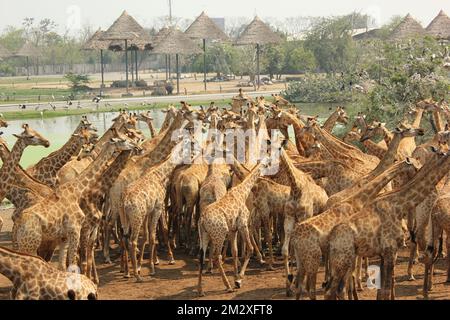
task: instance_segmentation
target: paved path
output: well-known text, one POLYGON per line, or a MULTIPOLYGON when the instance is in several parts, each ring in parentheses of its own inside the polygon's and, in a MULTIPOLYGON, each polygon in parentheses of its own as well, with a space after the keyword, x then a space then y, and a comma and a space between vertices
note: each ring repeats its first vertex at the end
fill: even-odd
MULTIPOLYGON (((155 103, 177 103, 181 101, 211 101, 227 99, 231 98, 238 93, 234 92, 232 93, 217 93, 211 94, 185 95, 158 96, 138 97, 129 97, 109 99, 102 99, 99 104, 103 108, 105 105, 112 106, 131 104, 148 103, 148 104, 155 103)), ((280 92, 280 90, 271 90, 269 91, 260 91, 246 92, 247 95, 254 97, 261 95, 265 96, 280 92)), ((0 112, 17 111, 19 107, 19 103, 11 104, 0 105, 0 112)), ((26 110, 34 110, 37 106, 41 106, 42 109, 47 108, 49 110, 50 106, 48 102, 42 102, 38 103, 32 103, 26 104, 26 110)), ((89 100, 81 100, 79 105, 83 108, 93 108, 97 104, 89 100)), ((64 101, 52 102, 56 109, 64 109, 68 104, 64 101)), ((73 105, 69 108, 77 108, 78 100, 74 100, 73 105)))

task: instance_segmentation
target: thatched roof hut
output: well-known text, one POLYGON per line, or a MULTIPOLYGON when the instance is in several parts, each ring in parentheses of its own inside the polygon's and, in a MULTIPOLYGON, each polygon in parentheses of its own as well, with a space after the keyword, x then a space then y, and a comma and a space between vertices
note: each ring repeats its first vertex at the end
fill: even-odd
POLYGON ((218 27, 214 21, 209 18, 204 11, 203 11, 190 26, 186 29, 185 33, 189 38, 194 39, 204 39, 215 40, 228 41, 229 39, 227 35, 218 27))
POLYGON ((281 42, 280 36, 273 32, 270 27, 266 24, 257 16, 255 16, 254 20, 250 23, 240 35, 236 41, 236 44, 241 45, 258 44, 262 45, 272 43, 277 43, 281 42))
POLYGON ((0 44, 0 58, 5 58, 10 57, 12 56, 8 49, 7 49, 0 44))
POLYGON ((428 34, 439 39, 445 39, 450 40, 450 17, 446 15, 444 11, 442 9, 437 16, 433 19, 426 29, 427 34, 428 34))
POLYGON ((100 29, 98 29, 83 46, 82 49, 85 50, 108 50, 109 45, 110 41, 105 40, 101 40, 104 33, 105 32, 100 29))
POLYGON ((390 39, 395 41, 409 39, 414 38, 418 36, 422 36, 426 34, 426 32, 422 25, 409 14, 408 13, 400 23, 393 31, 390 36, 390 39))
POLYGON ((16 57, 38 57, 42 54, 41 53, 34 45, 29 42, 27 42, 13 55, 16 57))
POLYGON ((133 43, 141 45, 150 44, 150 37, 145 31, 143 27, 131 16, 125 11, 124 11, 120 17, 112 24, 108 30, 104 32, 100 39, 105 40, 129 40, 131 45, 133 43))
POLYGON ((154 48, 152 51, 153 53, 166 54, 196 54, 202 52, 198 45, 179 29, 172 27, 167 27, 169 28, 164 28, 155 36, 154 40, 154 48))

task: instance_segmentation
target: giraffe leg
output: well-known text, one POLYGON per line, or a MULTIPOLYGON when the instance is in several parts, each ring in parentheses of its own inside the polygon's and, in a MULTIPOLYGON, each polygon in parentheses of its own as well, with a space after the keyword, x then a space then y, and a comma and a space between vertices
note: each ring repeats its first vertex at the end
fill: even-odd
POLYGON ((251 243, 248 227, 245 224, 240 231, 242 236, 243 239, 244 237, 245 242, 247 249, 246 247, 245 259, 240 272, 239 274, 239 278, 236 282, 236 285, 239 285, 239 289, 240 287, 243 279, 251 257, 253 253, 253 247, 251 243))
POLYGON ((216 250, 219 252, 216 252, 215 256, 215 260, 217 261, 218 268, 221 275, 221 277, 226 288, 227 292, 232 293, 230 292, 234 292, 234 291, 229 282, 224 270, 222 261, 222 257, 220 254, 220 250, 216 250))
POLYGON ((146 227, 148 222, 148 216, 146 216, 143 223, 144 227, 143 234, 143 238, 141 244, 140 251, 137 268, 139 275, 141 272, 142 263, 145 252, 145 250, 146 246, 149 241, 148 228, 146 227))
POLYGON ((356 289, 359 291, 363 291, 362 281, 362 277, 361 272, 362 274, 362 268, 363 258, 359 256, 357 256, 356 261, 356 268, 355 272, 356 282, 356 289))
MULTIPOLYGON (((237 236, 238 236, 237 232, 231 232, 228 237, 229 240, 231 244, 232 257, 233 261, 233 267, 235 279, 235 282, 237 282, 239 278, 238 272, 239 274, 238 259, 238 255, 237 236)), ((235 286, 238 288, 239 288, 239 286, 235 286)))
POLYGON ((410 249, 410 253, 408 261, 408 267, 407 271, 408 277, 408 281, 415 281, 415 278, 413 272, 413 268, 414 262, 416 258, 418 255, 418 250, 417 245, 414 239, 411 237, 410 249))
MULTIPOLYGON (((448 235, 446 238, 446 245, 447 253, 446 257, 447 263, 447 275, 446 282, 449 283, 450 283, 450 238, 448 235)), ((441 234, 442 236, 442 233, 441 234)))
POLYGON ((273 265, 273 252, 272 237, 272 233, 270 220, 272 220, 267 216, 271 214, 269 213, 263 213, 263 223, 265 234, 265 241, 268 245, 269 251, 269 261, 266 269, 269 270, 274 270, 273 265))
POLYGON ((139 223, 140 221, 139 222, 133 225, 132 225, 131 229, 130 242, 130 253, 133 270, 137 282, 141 282, 143 281, 138 271, 137 264, 137 251, 139 232, 141 228, 141 223, 139 223))
POLYGON ((171 244, 169 240, 169 232, 165 211, 161 216, 160 220, 162 233, 163 235, 164 243, 165 243, 167 247, 167 251, 168 263, 169 265, 173 265, 175 264, 175 260, 173 255, 172 248, 171 244))
POLYGON ((155 265, 154 258, 156 254, 156 233, 159 219, 160 219, 163 208, 161 207, 157 207, 153 212, 149 213, 148 228, 149 240, 150 256, 149 254, 150 268, 150 275, 152 276, 156 274, 155 269, 155 265))
MULTIPOLYGON (((202 231, 202 227, 199 227, 199 232, 200 232, 199 236, 200 240, 199 269, 198 284, 198 295, 200 296, 204 296, 205 294, 202 287, 202 276, 203 272, 204 262, 209 241, 209 236, 206 232, 202 231)), ((212 264, 212 253, 213 248, 211 246, 210 251, 210 258, 212 264)))
MULTIPOLYGON (((71 231, 70 231, 68 235, 67 261, 69 266, 77 265, 77 254, 79 245, 80 231, 75 229, 71 231)), ((60 263, 62 262, 60 259, 60 263)), ((65 267, 66 263, 64 263, 65 267)))
MULTIPOLYGON (((301 262, 300 257, 297 252, 296 256, 297 266, 296 289, 296 300, 300 300, 302 298, 303 290, 303 284, 305 277, 306 274, 305 269, 302 263, 301 262)), ((290 287, 287 289, 291 290, 290 287)))
POLYGON ((66 268, 66 264, 68 245, 68 240, 61 242, 59 246, 58 261, 59 261, 58 266, 59 270, 64 271, 68 268, 66 268))

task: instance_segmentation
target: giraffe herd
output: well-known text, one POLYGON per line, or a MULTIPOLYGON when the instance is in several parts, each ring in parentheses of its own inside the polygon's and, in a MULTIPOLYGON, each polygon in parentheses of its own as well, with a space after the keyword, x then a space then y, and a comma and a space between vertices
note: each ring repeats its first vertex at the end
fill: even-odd
MULTIPOLYGON (((0 272, 13 283, 11 299, 98 299, 97 287, 101 281, 95 264, 100 252, 107 263, 112 263, 110 251, 113 240, 118 245, 122 277, 145 281, 141 270, 148 247, 149 277, 155 276, 161 248, 167 252, 168 264, 176 264, 176 253, 182 249, 199 257, 197 295, 204 296, 205 273, 218 273, 227 293, 242 288, 250 260, 255 257, 263 271, 276 269, 277 247, 281 251, 284 273, 279 285, 285 284, 286 296, 317 298, 317 275, 321 266, 325 266, 324 295, 325 299, 356 299, 363 288, 363 277, 371 260, 380 259, 380 285, 377 292, 377 299, 395 299, 395 269, 399 250, 407 244, 410 248, 407 279, 414 280, 414 265, 419 257, 425 266, 423 296, 427 298, 433 286, 433 268, 436 260, 444 254, 442 246, 445 240, 450 251, 450 181, 449 177, 450 109, 444 101, 422 100, 409 110, 402 121, 392 130, 379 121, 368 123, 364 114, 358 113, 352 121, 343 107, 337 107, 321 126, 317 117, 304 116, 288 101, 279 95, 273 95, 273 101, 247 96, 242 91, 232 100, 231 109, 217 107, 213 101, 208 108, 194 108, 183 101, 180 109, 171 106, 163 110, 166 118, 158 132, 149 113, 134 114, 121 111, 110 127, 101 137, 85 115, 65 145, 26 170, 21 167, 20 160, 25 148, 49 147, 50 141, 24 123, 11 150, 0 135, 0 201, 7 199, 14 205, 11 250, 0 246, 0 272), (435 132, 429 140, 417 139, 426 134, 421 124, 425 114, 430 114, 435 132), (231 257, 234 281, 230 282, 224 267, 228 253, 231 257), (150 137, 146 138, 136 127, 138 120, 148 125, 150 137), (337 124, 351 128, 340 138, 333 133, 337 124), (58 265, 50 263, 56 251, 58 258, 58 265)), ((0 128, 7 128, 7 122, 0 117, 0 128)), ((446 280, 450 281, 450 255, 446 280)), ((164 273, 164 265, 157 271, 164 273)))

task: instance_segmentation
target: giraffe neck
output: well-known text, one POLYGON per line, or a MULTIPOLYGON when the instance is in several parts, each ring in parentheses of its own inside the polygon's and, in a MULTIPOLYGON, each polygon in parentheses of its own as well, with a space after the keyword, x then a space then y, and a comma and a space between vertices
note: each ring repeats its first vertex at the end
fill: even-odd
POLYGON ((14 285, 21 281, 22 277, 26 276, 34 271, 39 271, 32 267, 38 262, 34 260, 39 258, 26 255, 22 255, 14 252, 0 246, 0 273, 9 279, 14 285), (26 265, 28 272, 26 272, 22 269, 26 265))
POLYGON ((395 162, 397 154, 398 149, 401 141, 403 140, 403 136, 399 134, 394 134, 392 139, 390 143, 388 145, 388 149, 378 165, 373 171, 370 176, 372 178, 379 174, 385 170, 391 165, 395 162))
POLYGON ((286 167, 287 169, 288 176, 290 180, 291 190, 291 195, 296 199, 300 199, 302 192, 303 188, 307 185, 306 181, 303 176, 303 174, 296 174, 296 171, 300 171, 296 168, 295 168, 285 151, 286 150, 281 150, 281 157, 282 161, 286 167))
POLYGON ((386 144, 387 145, 389 146, 392 141, 393 137, 393 135, 388 129, 383 127, 383 138, 386 144))
POLYGON ((394 204, 392 213, 399 219, 403 217, 406 213, 406 211, 413 209, 427 198, 431 192, 435 189, 437 184, 441 181, 450 170, 450 156, 445 156, 436 160, 432 160, 425 164, 414 177, 414 178, 407 183, 400 189, 386 194, 379 199, 394 204))
POLYGON ((335 169, 343 165, 343 163, 339 161, 333 160, 326 160, 324 161, 311 161, 301 162, 296 165, 297 168, 303 171, 311 173, 315 179, 326 177, 330 176, 335 169))
POLYGON ((362 185, 362 187, 358 189, 358 191, 356 195, 352 197, 352 200, 361 205, 375 198, 384 187, 392 180, 397 176, 409 170, 410 170, 410 165, 405 163, 405 161, 402 161, 393 165, 388 169, 377 176, 371 180, 362 185))
POLYGON ((339 116, 338 112, 334 111, 325 122, 322 127, 322 129, 326 131, 331 133, 334 127, 339 116))
POLYGON ((82 193, 89 189, 93 188, 101 179, 102 174, 103 174, 107 167, 107 164, 110 160, 115 152, 115 147, 111 144, 107 144, 100 153, 98 157, 79 175, 75 181, 71 181, 65 184, 60 187, 60 194, 64 195, 64 192, 69 189, 73 189, 76 197, 80 197, 82 193))
POLYGON ((246 177, 240 184, 233 188, 230 192, 236 197, 240 199, 245 203, 251 191, 251 190, 258 179, 259 179, 261 171, 261 164, 258 164, 246 177))
POLYGON ((182 115, 177 115, 177 116, 172 123, 168 129, 164 134, 164 136, 155 148, 151 152, 147 153, 146 159, 143 163, 143 167, 147 168, 160 162, 166 159, 169 155, 178 142, 177 139, 173 139, 172 134, 182 127, 183 119, 182 115))
POLYGON ((150 134, 151 134, 151 138, 154 138, 157 134, 153 124, 152 120, 147 120, 146 122, 149 128, 150 134))
POLYGON ((114 130, 115 129, 120 132, 122 132, 124 128, 125 123, 125 119, 121 116, 120 118, 115 121, 113 125, 109 128, 97 142, 95 145, 94 150, 97 154, 101 151, 105 144, 110 141, 110 139, 114 137, 113 129, 114 130))
POLYGON ((63 147, 46 157, 41 160, 33 167, 35 171, 41 169, 45 168, 49 168, 48 172, 49 171, 56 173, 70 160, 71 160, 72 156, 76 155, 80 152, 84 142, 83 138, 76 136, 72 136, 66 143, 63 147))
POLYGON ((419 128, 420 126, 421 121, 423 116, 424 109, 420 108, 419 108, 417 112, 416 116, 412 125, 413 128, 419 128))
POLYGON ((247 169, 233 156, 233 164, 230 165, 234 173, 240 181, 244 181, 245 177, 248 176, 248 175, 250 171, 247 169))
POLYGON ((161 164, 151 171, 154 176, 159 180, 166 190, 168 187, 168 185, 170 181, 170 178, 174 169, 176 168, 178 164, 176 160, 171 156, 167 159, 161 164))
POLYGON ((433 116, 434 122, 437 132, 440 132, 444 130, 444 125, 443 127, 442 121, 439 110, 438 111, 437 109, 433 111, 433 116))
POLYGON ((4 167, 6 164, 7 168, 11 169, 18 165, 25 149, 26 149, 27 145, 23 139, 18 139, 14 145, 10 153, 9 159, 5 160, 4 167))
POLYGON ((105 172, 101 177, 100 184, 101 192, 104 194, 109 190, 120 174, 125 167, 132 154, 132 150, 127 150, 121 152, 115 159, 112 164, 108 166, 107 170, 105 172))
POLYGON ((387 151, 387 150, 380 146, 376 143, 369 139, 363 142, 363 144, 366 148, 368 150, 373 154, 377 155, 379 157, 384 157, 387 151))
POLYGON ((305 149, 307 145, 306 141, 303 139, 304 135, 302 131, 304 127, 304 126, 299 120, 292 117, 293 121, 292 123, 296 144, 296 146, 298 151, 301 156, 305 156, 306 152, 305 153, 305 149))

